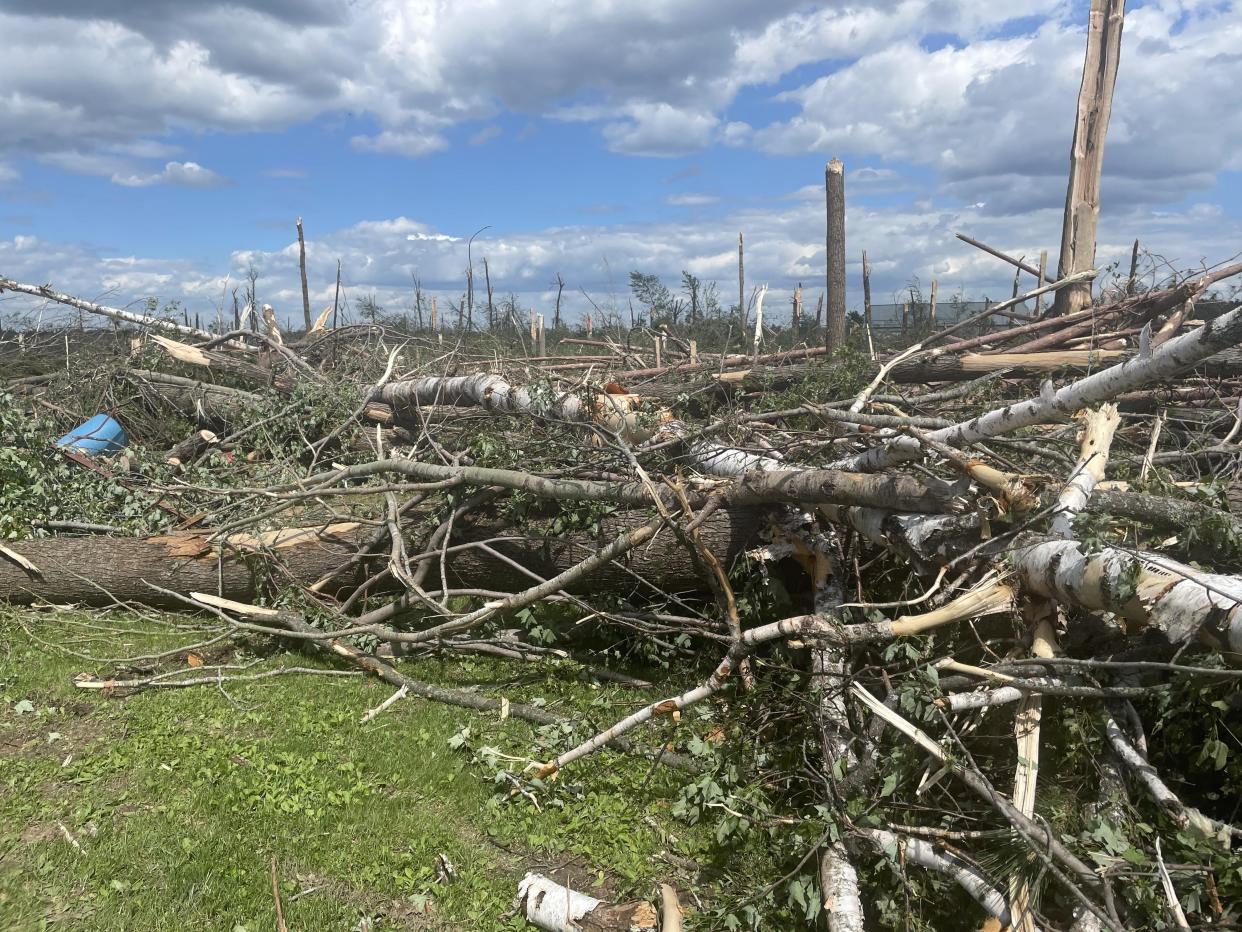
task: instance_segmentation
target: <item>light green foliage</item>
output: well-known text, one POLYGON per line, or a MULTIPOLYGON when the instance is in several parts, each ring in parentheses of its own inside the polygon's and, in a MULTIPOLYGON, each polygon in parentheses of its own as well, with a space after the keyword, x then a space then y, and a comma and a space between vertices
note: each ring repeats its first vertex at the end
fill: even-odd
POLYGON ((136 532, 144 532, 158 527, 163 517, 150 496, 128 489, 117 479, 107 478, 71 462, 53 446, 61 431, 48 420, 33 419, 21 411, 11 396, 0 392, 0 478, 0 539, 14 539, 30 535, 32 520, 68 520, 112 524, 136 532))
MULTIPOLYGON (((6 613, 0 621, 0 926, 17 932, 56 925, 77 930, 273 928, 269 859, 275 856, 287 921, 291 929, 349 929, 368 918, 376 929, 516 929, 522 924, 502 918, 525 871, 573 859, 581 886, 590 892, 601 877, 620 895, 647 895, 665 871, 655 856, 665 842, 668 805, 678 784, 663 767, 650 777, 648 761, 612 757, 605 767, 585 769, 555 787, 555 797, 539 809, 502 800, 450 740, 462 732, 512 757, 559 745, 566 735, 544 735, 515 720, 504 722, 417 700, 402 701, 365 726, 358 718, 389 695, 390 688, 372 679, 289 676, 263 682, 145 693, 122 699, 74 690, 71 677, 91 663, 50 653, 25 632, 40 626, 98 624, 98 615, 6 613), (459 879, 447 884, 436 881, 441 854, 455 866, 459 879), (61 826, 82 846, 80 854, 65 838, 61 826)), ((418 675, 456 686, 474 683, 594 721, 610 716, 633 695, 601 689, 560 672, 531 676, 527 666, 470 660, 419 664, 418 675)), ((99 654, 143 653, 172 646, 169 636, 129 618, 90 645, 99 654)), ((303 656, 276 654, 259 667, 315 662, 303 656)))

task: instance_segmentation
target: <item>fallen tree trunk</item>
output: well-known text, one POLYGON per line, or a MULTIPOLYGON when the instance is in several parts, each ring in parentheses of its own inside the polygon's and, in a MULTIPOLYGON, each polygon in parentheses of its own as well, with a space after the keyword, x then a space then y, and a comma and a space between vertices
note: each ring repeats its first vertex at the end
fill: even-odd
MULTIPOLYGON (((210 542, 205 534, 181 533, 142 538, 106 537, 80 538, 58 537, 11 542, 11 548, 29 560, 39 571, 38 577, 5 560, 0 560, 0 602, 105 605, 128 601, 163 608, 182 608, 184 603, 152 586, 185 596, 198 590, 245 603, 288 586, 307 586, 341 568, 371 533, 365 524, 345 523, 316 528, 290 529, 258 535, 231 535, 222 546, 210 542)), ((539 523, 527 523, 521 532, 493 517, 461 522, 450 541, 448 580, 459 587, 492 590, 526 588, 533 580, 513 562, 546 579, 576 564, 606 540, 647 522, 649 515, 628 511, 600 520, 600 539, 581 531, 541 537, 539 523), (461 545, 484 540, 501 558, 478 548, 461 549, 461 545)), ((638 579, 668 591, 697 591, 704 585, 690 555, 670 533, 595 572, 575 588, 583 592, 653 592, 638 579)), ((763 519, 760 510, 734 509, 715 512, 699 529, 705 545, 727 567, 751 545, 763 519)), ((366 562, 382 567, 389 555, 381 551, 366 562)), ((344 574, 335 584, 341 589, 351 582, 352 574, 344 574)))
POLYGON ((651 904, 644 901, 615 905, 609 904, 538 874, 528 873, 520 884, 515 907, 527 922, 546 932, 657 932, 657 912, 651 904))
POLYGON ((55 290, 48 285, 31 285, 0 277, 0 292, 7 290, 45 299, 118 321, 211 340, 213 334, 203 330, 185 325, 172 320, 151 317, 81 299, 55 290))
MULTIPOLYGON (((1207 358, 1242 341, 1242 305, 1191 332, 1169 341, 1148 355, 1139 354, 1122 363, 1056 389, 1047 381, 1038 396, 985 413, 966 422, 932 432, 929 438, 960 448, 988 438, 1009 434, 1026 427, 1066 420, 1078 411, 1109 400, 1120 394, 1171 378, 1193 367, 1207 358)), ((870 472, 918 457, 923 449, 919 441, 911 437, 900 437, 833 465, 842 468, 870 472)))
MULTIPOLYGON (((1020 538, 1016 546, 1006 548, 1019 582, 1029 591, 1056 601, 1061 606, 1089 611, 1111 611, 1134 624, 1155 627, 1173 644, 1197 638, 1220 650, 1242 653, 1242 576, 1203 572, 1156 553, 1124 550, 1106 546, 1091 552, 1076 540, 1041 540, 1034 535, 1020 538)), ((870 542, 940 566, 972 545, 968 530, 955 536, 943 533, 945 519, 926 515, 903 515, 874 509, 821 506, 821 513, 832 522, 850 526, 870 542)))

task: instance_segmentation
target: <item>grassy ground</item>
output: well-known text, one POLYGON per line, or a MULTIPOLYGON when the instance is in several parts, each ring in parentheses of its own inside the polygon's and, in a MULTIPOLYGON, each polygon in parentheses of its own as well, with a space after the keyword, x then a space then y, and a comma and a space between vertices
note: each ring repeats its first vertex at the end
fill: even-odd
MULTIPOLYGON (((499 801, 490 771, 475 755, 483 744, 517 756, 546 756, 539 745, 564 747, 568 738, 452 708, 406 699, 364 726, 359 716, 391 694, 388 687, 371 679, 289 675, 256 683, 145 692, 124 698, 75 689, 74 674, 104 671, 104 664, 51 651, 39 641, 67 643, 96 657, 134 656, 193 639, 138 619, 69 613, 0 612, 0 925, 6 930, 220 929, 235 932, 274 928, 273 860, 289 929, 523 929, 519 920, 503 918, 521 876, 528 870, 561 869, 575 886, 613 896, 648 895, 656 879, 669 879, 676 855, 694 851, 695 832, 669 819, 667 811, 686 777, 637 759, 604 755, 573 772, 536 808, 525 800, 499 801), (436 881, 443 857, 455 867, 455 882, 436 881)), ((588 725, 605 722, 642 701, 642 693, 584 682, 568 669, 535 673, 530 666, 468 661, 418 663, 415 674, 450 686, 477 684, 513 699, 538 699, 588 725)), ((314 661, 282 654, 263 659, 255 670, 314 661)))

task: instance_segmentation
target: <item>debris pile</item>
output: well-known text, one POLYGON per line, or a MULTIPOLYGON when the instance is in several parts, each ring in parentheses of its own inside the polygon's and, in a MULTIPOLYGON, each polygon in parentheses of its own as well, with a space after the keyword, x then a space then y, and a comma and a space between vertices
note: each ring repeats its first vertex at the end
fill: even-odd
MULTIPOLYGON (((1083 272, 887 350, 857 328, 843 351, 803 344, 770 354, 713 352, 691 332, 595 329, 541 354, 510 326, 490 333, 399 332, 372 324, 281 335, 273 323, 214 334, 0 278, 0 286, 110 317, 124 325, 43 372, 8 379, 3 409, 12 462, 34 463, 58 488, 5 489, 0 598, 14 604, 140 605, 204 613, 217 623, 212 640, 266 637, 322 653, 415 697, 549 724, 556 712, 417 679, 419 658, 453 651, 538 663, 572 655, 588 676, 659 691, 617 722, 578 723, 561 753, 512 772, 516 804, 550 790, 550 780, 608 747, 694 770, 712 766, 693 727, 648 736, 650 722, 677 722, 696 702, 739 703, 737 728, 751 727, 758 696, 772 717, 747 743, 785 761, 795 745, 805 765, 770 778, 754 822, 823 830, 803 854, 821 864, 808 919, 826 910, 832 929, 861 928, 860 866, 890 855, 953 882, 1005 927, 1137 929, 1154 879, 1131 885, 1131 867, 1158 864, 1159 841, 1194 860, 1175 871, 1170 887, 1195 896, 1202 922, 1236 922, 1242 874, 1224 872, 1238 813, 1219 792, 1186 781, 1195 768, 1179 760, 1172 779, 1149 744, 1154 712, 1179 698, 1182 715, 1236 706, 1234 659, 1242 655, 1242 495, 1237 474, 1242 408, 1242 306, 1202 319, 1195 303, 1242 265, 1197 272, 1146 292, 1127 290, 1072 314, 1028 313, 1028 303, 1096 276, 1083 272), (1039 790, 1049 768, 1084 771, 1084 753, 1102 775, 1085 800, 1044 807, 1039 790), (1046 739, 1048 705, 1077 729, 1076 761, 1056 760, 1067 738, 1046 739), (670 671, 653 687, 653 657, 670 671)), ((103 669, 76 684, 113 693, 219 681, 196 669, 161 670, 139 677, 103 669)), ((534 877, 521 893, 526 917, 535 919, 554 882, 534 877)))

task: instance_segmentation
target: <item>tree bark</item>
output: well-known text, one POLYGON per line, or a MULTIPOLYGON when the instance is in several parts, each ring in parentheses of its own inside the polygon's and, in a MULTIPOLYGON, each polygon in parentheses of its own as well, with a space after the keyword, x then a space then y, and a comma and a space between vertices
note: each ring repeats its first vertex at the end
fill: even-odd
POLYGON ((528 873, 520 884, 516 907, 527 922, 546 932, 657 932, 657 912, 651 904, 643 901, 615 905, 606 903, 539 874, 528 873))
POLYGON ((844 167, 840 160, 833 158, 826 167, 826 187, 827 321, 825 339, 825 347, 830 353, 843 346, 845 339, 846 291, 845 264, 845 212, 844 167))
MULTIPOLYGON (((0 602, 108 605, 124 600, 162 608, 182 608, 185 604, 152 588, 148 583, 186 596, 198 590, 245 603, 283 587, 308 585, 342 567, 371 532, 365 525, 342 523, 321 528, 293 529, 265 534, 232 535, 223 551, 203 534, 180 533, 143 538, 105 537, 82 538, 56 537, 11 542, 11 548, 32 562, 43 578, 35 578, 8 560, 0 560, 0 602)), ((648 513, 624 512, 601 519, 599 539, 583 531, 552 534, 546 521, 529 522, 521 531, 487 514, 460 522, 449 545, 491 540, 491 548, 546 579, 577 564, 606 541, 648 521, 648 513)), ((704 584, 690 555, 671 534, 666 534, 591 575, 577 587, 581 592, 651 593, 638 577, 669 591, 700 591, 704 584)), ((480 549, 461 549, 449 553, 448 580, 462 588, 523 589, 532 584, 530 575, 480 549)), ((704 544, 727 567, 752 544, 762 522, 761 512, 749 508, 716 511, 700 528, 704 544)), ((378 568, 389 559, 386 551, 367 559, 378 568)), ((348 573, 334 581, 339 589, 357 581, 348 573)))
MULTIPOLYGON (((1118 68, 1124 16, 1125 0, 1092 0, 1089 18, 1087 44, 1071 153, 1059 264, 1059 279, 1094 265, 1104 146, 1118 68)), ((1075 312, 1091 304, 1091 283, 1085 282, 1060 290, 1055 299, 1053 313, 1059 315, 1075 312)))
POLYGON ((306 264, 306 251, 302 220, 299 216, 296 223, 299 247, 299 264, 304 315, 304 332, 309 333, 312 328, 306 264))
POLYGON ((210 340, 214 335, 206 331, 169 320, 151 317, 77 298, 73 296, 53 290, 50 285, 31 285, 0 277, 0 293, 6 290, 22 293, 49 300, 121 322, 159 329, 179 334, 194 336, 210 340))
MULTIPOLYGON (((1065 420, 1081 409, 1110 400, 1120 394, 1171 378, 1195 366, 1209 357, 1242 341, 1242 309, 1242 304, 1225 315, 1207 322, 1204 326, 1169 341, 1147 356, 1140 355, 1056 390, 1047 381, 1039 396, 983 414, 963 423, 931 433, 930 438, 960 448, 980 440, 1011 433, 1026 427, 1065 420)), ((875 471, 918 456, 922 447, 914 438, 895 438, 888 443, 832 465, 862 471, 875 471)))

